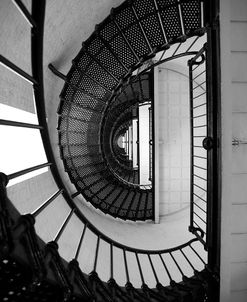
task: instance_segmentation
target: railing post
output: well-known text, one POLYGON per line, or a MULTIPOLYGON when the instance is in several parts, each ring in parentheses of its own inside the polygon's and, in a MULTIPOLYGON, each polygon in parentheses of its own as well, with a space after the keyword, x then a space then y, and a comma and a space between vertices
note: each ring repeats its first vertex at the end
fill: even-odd
POLYGON ((113 245, 111 242, 110 247, 110 279, 114 279, 114 269, 113 262, 114 264, 113 251, 113 245))
POLYGON ((75 258, 75 260, 78 260, 79 252, 80 254, 81 247, 85 234, 87 228, 87 224, 85 224, 83 229, 81 237, 79 242, 78 247, 76 251, 75 258))
POLYGON ((75 209, 71 209, 70 213, 68 215, 64 221, 61 227, 56 235, 54 239, 54 243, 55 242, 57 243, 62 234, 66 227, 73 214, 75 209))
POLYGON ((190 147, 190 157, 191 155, 190 162, 190 211, 190 220, 189 231, 193 233, 193 223, 194 203, 194 148, 193 143, 194 133, 193 114, 193 84, 192 65, 191 61, 188 61, 189 69, 189 81, 190 101, 190 134, 191 138, 190 147))
POLYGON ((123 249, 124 262, 125 268, 126 279, 126 283, 130 283, 129 273, 127 259, 126 255, 126 251, 127 250, 123 249))
POLYGON ((100 239, 100 235, 99 237, 98 235, 97 242, 95 253, 95 258, 94 263, 93 272, 96 272, 97 267, 98 255, 99 251, 100 239))
POLYGON ((4 173, 0 173, 0 243, 1 251, 5 256, 9 255, 10 252, 13 248, 13 242, 11 233, 10 229, 11 227, 11 223, 9 214, 7 208, 7 201, 8 203, 7 196, 6 187, 8 183, 8 177, 4 173))
POLYGON ((47 206, 61 194, 63 194, 61 193, 65 190, 62 189, 60 190, 59 190, 55 193, 47 200, 39 207, 34 211, 32 213, 33 216, 35 217, 39 215, 47 206))
POLYGON ((4 65, 7 68, 29 82, 34 85, 37 85, 38 83, 35 78, 28 74, 16 65, 3 56, 1 54, 0 57, 0 63, 4 65))
POLYGON ((21 0, 12 0, 12 1, 16 6, 24 17, 31 27, 32 27, 36 28, 37 26, 37 25, 33 18, 32 19, 32 15, 29 12, 26 7, 21 0))
POLYGON ((48 163, 50 162, 38 165, 22 170, 8 175, 8 179, 10 180, 26 174, 34 171, 37 170, 47 167, 52 165, 52 163, 48 163))

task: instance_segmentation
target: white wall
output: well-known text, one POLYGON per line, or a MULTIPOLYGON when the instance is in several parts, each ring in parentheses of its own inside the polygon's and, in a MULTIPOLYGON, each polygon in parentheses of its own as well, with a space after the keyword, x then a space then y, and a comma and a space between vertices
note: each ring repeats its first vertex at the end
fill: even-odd
POLYGON ((171 69, 167 69, 165 63, 159 67, 158 79, 159 83, 159 163, 160 211, 160 215, 162 216, 182 209, 189 205, 190 197, 190 135, 189 112, 189 81, 187 76, 179 73, 171 69))
MULTIPOLYGON (((31 62, 30 27, 19 11, 18 11, 12 1, 6 0, 0 0, 0 17, 1 23, 0 40, 1 54, 25 71, 29 73, 31 72, 31 62)), ((34 107, 32 93, 32 86, 28 82, 14 74, 10 71, 0 64, 0 89, 1 93, 0 98, 1 103, 10 105, 30 112, 34 112, 34 107)))
POLYGON ((149 106, 141 106, 139 109, 139 143, 140 157, 139 161, 140 177, 140 184, 150 184, 149 177, 149 110, 149 106))

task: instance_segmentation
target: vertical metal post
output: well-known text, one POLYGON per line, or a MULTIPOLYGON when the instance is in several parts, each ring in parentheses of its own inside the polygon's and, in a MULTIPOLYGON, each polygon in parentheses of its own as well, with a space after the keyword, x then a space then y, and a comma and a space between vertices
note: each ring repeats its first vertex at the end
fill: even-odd
MULTIPOLYGON (((221 161, 219 149, 219 141, 221 137, 220 120, 220 101, 221 85, 220 72, 221 68, 220 51, 219 9, 219 0, 208 0, 204 5, 204 10, 205 24, 208 28, 207 34, 208 40, 208 44, 206 66, 207 71, 206 75, 208 83, 208 97, 209 105, 208 112, 211 116, 209 121, 210 123, 209 135, 212 135, 213 141, 213 147, 208 154, 208 160, 212 160, 211 167, 208 167, 210 175, 208 175, 212 186, 210 189, 210 196, 208 196, 208 236, 211 236, 208 239, 208 266, 210 270, 212 270, 215 276, 219 275, 220 267, 220 231, 221 221, 220 217, 221 209, 221 198, 220 193, 221 191, 219 177, 221 169, 221 161)), ((219 280, 215 278, 209 289, 209 301, 219 301, 219 280)))
POLYGON ((159 282, 159 280, 156 272, 151 258, 150 254, 148 254, 148 258, 152 269, 157 285, 159 282))
POLYGON ((142 270, 139 258, 137 253, 135 253, 138 266, 141 278, 142 282, 142 284, 145 284, 145 282, 142 270))
POLYGON ((188 60, 189 72, 189 82, 190 102, 190 161, 191 159, 190 166, 190 222, 189 229, 192 233, 193 231, 193 227, 194 227, 193 223, 194 203, 194 135, 193 108, 193 78, 192 67, 193 65, 191 59, 189 62, 188 60))
POLYGON ((140 118, 139 111, 139 103, 136 108, 137 118, 137 122, 136 120, 137 126, 137 143, 136 141, 137 145, 137 160, 138 174, 139 182, 140 180, 140 173, 141 169, 140 160, 140 144, 141 146, 140 141, 140 129, 139 116, 140 118))
POLYGON ((87 226, 87 224, 85 224, 83 229, 81 237, 79 242, 75 256, 75 260, 77 260, 81 249, 82 242, 84 238, 87 226))
POLYGON ((152 183, 153 199, 154 217, 155 223, 159 223, 159 167, 159 89, 158 72, 159 74, 158 68, 152 68, 150 76, 150 90, 152 93, 151 97, 152 117, 152 183))
POLYGON ((63 189, 60 189, 47 200, 37 209, 33 212, 32 213, 33 216, 35 217, 41 213, 48 205, 60 195, 63 191, 63 189))
POLYGON ((75 209, 72 209, 62 225, 60 229, 54 239, 55 242, 59 242, 58 241, 67 225, 71 217, 74 212, 75 209))
POLYGON ((133 118, 131 121, 131 154, 132 166, 133 168, 133 118))
POLYGON ((153 143, 153 134, 152 136, 153 128, 153 120, 152 115, 153 115, 152 111, 152 107, 151 106, 147 109, 149 109, 149 179, 151 183, 152 181, 152 167, 153 169, 152 164, 152 156, 153 156, 152 152, 153 146, 152 147, 153 143))
POLYGON ((216 271, 219 271, 220 243, 220 198, 219 194, 220 190, 218 181, 220 168, 219 169, 220 160, 218 152, 218 141, 220 136, 219 121, 219 113, 220 107, 218 101, 220 97, 220 79, 219 72, 220 68, 219 49, 219 27, 218 20, 214 20, 217 25, 215 28, 211 28, 208 32, 208 40, 206 52, 206 69, 207 91, 207 110, 208 136, 213 139, 213 147, 207 151, 208 161, 207 170, 208 168, 207 199, 207 242, 209 254, 209 266, 216 271))
POLYGON ((126 254, 126 250, 124 248, 123 250, 124 262, 125 266, 126 278, 128 284, 130 282, 129 275, 128 267, 126 254))
POLYGON ((169 253, 175 264, 182 276, 183 278, 184 276, 184 274, 182 270, 177 261, 173 255, 172 252, 169 252, 169 253))
POLYGON ((170 281, 170 284, 173 280, 170 273, 164 260, 161 254, 159 254, 160 259, 164 267, 170 281))
POLYGON ((97 266, 98 255, 99 251, 100 237, 101 236, 98 236, 97 241, 96 249, 95 254, 94 266, 93 271, 96 272, 97 266))
POLYGON ((112 279, 114 278, 114 274, 113 261, 114 261, 113 256, 113 245, 111 242, 110 247, 110 278, 112 279))
POLYGON ((35 21, 33 20, 32 16, 29 12, 26 7, 21 0, 12 0, 12 1, 16 6, 26 20, 32 28, 33 27, 37 27, 37 25, 35 21))

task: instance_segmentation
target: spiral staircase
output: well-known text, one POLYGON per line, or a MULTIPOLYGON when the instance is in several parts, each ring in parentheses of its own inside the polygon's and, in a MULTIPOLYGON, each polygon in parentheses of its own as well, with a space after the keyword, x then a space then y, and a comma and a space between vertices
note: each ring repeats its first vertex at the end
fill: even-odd
MULTIPOLYGON (((207 33, 210 46, 212 16, 208 13, 212 8, 210 3, 197 0, 142 0, 126 1, 111 11, 110 15, 101 23, 97 25, 92 35, 82 44, 82 48, 72 62, 72 66, 66 77, 50 64, 50 69, 66 82, 60 95, 58 126, 59 148, 64 168, 76 190, 72 195, 68 192, 58 169, 50 141, 45 109, 43 78, 43 37, 45 10, 45 0, 32 2, 31 14, 22 1, 14 0, 16 5, 31 26, 31 57, 32 75, 29 74, 1 55, 0 62, 26 80, 32 85, 38 120, 38 125, 1 119, 0 124, 5 126, 35 129, 40 132, 47 158, 47 162, 8 175, 0 173, 0 247, 0 277, 1 281, 0 296, 2 301, 169 301, 196 301, 219 301, 219 280, 215 254, 219 248, 212 235, 214 214, 210 205, 206 206, 206 230, 194 225, 192 220, 189 230, 196 236, 186 242, 171 248, 148 250, 131 247, 120 243, 104 234, 85 216, 75 199, 79 196, 103 213, 122 220, 143 221, 154 219, 154 192, 155 180, 153 176, 151 186, 141 186, 138 172, 123 148, 118 145, 117 141, 126 131, 136 114, 139 105, 146 102, 153 103, 153 70, 154 66, 179 57, 198 55, 190 64, 193 71, 204 61, 204 54, 192 49, 200 37, 207 33), (47 166, 58 190, 46 199, 40 202, 35 209, 19 211, 8 195, 8 182, 13 179, 47 166), (63 218, 59 226, 51 219, 53 224, 48 227, 57 229, 55 235, 48 239, 42 236, 42 226, 38 225, 39 217, 55 203, 57 207, 54 215, 63 212, 63 218), (70 240, 69 255, 63 254, 63 244, 70 240), (69 232, 71 225, 76 225, 77 233, 72 236, 69 232), (198 57, 202 58, 201 63, 197 61, 198 57)), ((210 139, 203 142, 206 150, 211 150, 210 139)), ((209 195, 205 202, 210 202, 210 193, 205 192, 209 195)))

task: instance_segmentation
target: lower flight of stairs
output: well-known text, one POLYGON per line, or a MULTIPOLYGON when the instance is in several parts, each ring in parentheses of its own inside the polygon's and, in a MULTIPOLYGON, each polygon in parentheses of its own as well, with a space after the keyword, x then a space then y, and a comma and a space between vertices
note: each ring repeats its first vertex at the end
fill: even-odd
POLYGON ((120 287, 114 279, 110 279, 108 283, 101 281, 95 269, 88 276, 82 272, 76 259, 72 260, 68 263, 60 257, 56 240, 49 242, 45 244, 37 235, 35 229, 35 219, 32 214, 20 215, 7 197, 6 191, 7 177, 1 173, 0 192, 0 272, 0 297, 1 301, 71 301, 93 301, 97 302, 110 301, 122 302, 133 301, 147 301, 154 302, 158 301, 179 302, 206 302, 207 292, 212 279, 210 272, 206 269, 200 272, 196 272, 194 277, 188 278, 184 276, 183 281, 179 283, 173 282, 168 286, 164 286, 158 283, 156 288, 152 289, 144 283, 141 289, 137 289, 128 281, 125 287, 120 287))

